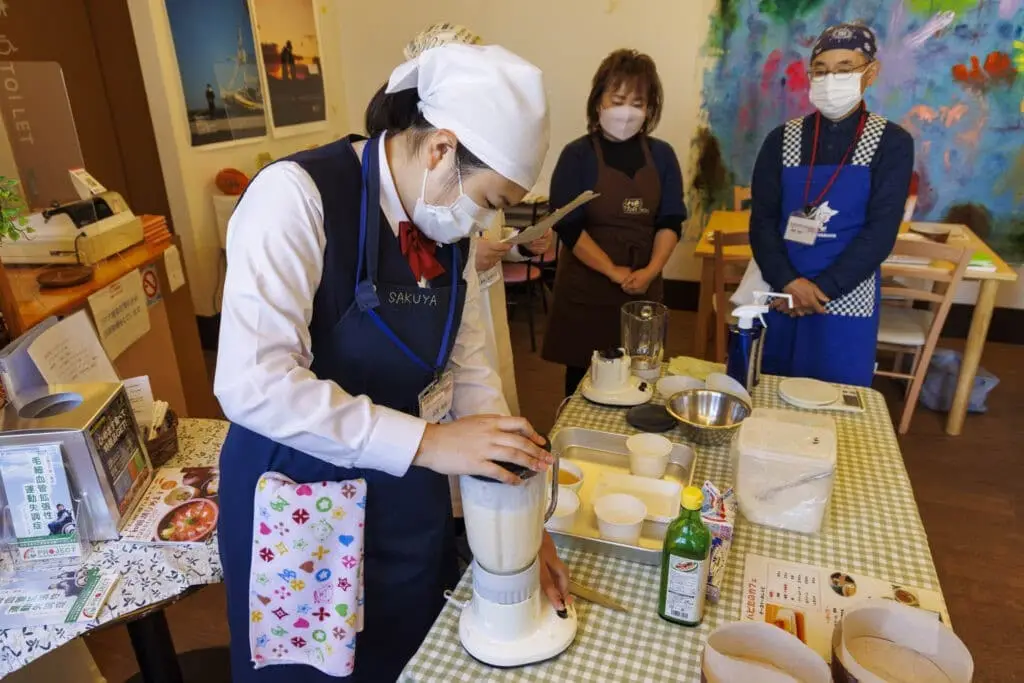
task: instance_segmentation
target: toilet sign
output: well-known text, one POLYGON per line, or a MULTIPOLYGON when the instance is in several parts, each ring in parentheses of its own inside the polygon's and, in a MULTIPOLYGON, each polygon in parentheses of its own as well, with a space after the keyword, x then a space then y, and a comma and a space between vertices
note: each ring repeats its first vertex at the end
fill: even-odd
POLYGON ((147 299, 147 306, 151 307, 160 301, 162 297, 156 267, 155 265, 150 265, 142 269, 142 279, 143 289, 147 299))

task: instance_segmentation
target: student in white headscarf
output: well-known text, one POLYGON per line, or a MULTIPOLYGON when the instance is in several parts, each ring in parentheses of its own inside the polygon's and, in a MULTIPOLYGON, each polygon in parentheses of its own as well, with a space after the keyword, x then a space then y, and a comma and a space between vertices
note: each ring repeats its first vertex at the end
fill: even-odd
MULTIPOLYGON (((503 211, 497 211, 495 218, 478 237, 474 237, 475 263, 482 292, 481 305, 485 336, 485 351, 488 361, 497 372, 501 380, 503 393, 512 415, 520 415, 512 350, 507 315, 506 298, 501 264, 503 260, 519 261, 546 253, 551 244, 553 236, 551 231, 527 245, 520 247, 502 242, 502 229, 505 224, 503 211)), ((484 41, 465 26, 449 23, 437 23, 424 30, 405 46, 404 55, 407 60, 413 59, 427 49, 450 43, 480 45, 484 41)), ((453 488, 457 514, 460 513, 457 488, 453 488)))
MULTIPOLYGON (((364 479, 367 486, 364 535, 365 628, 358 636, 352 683, 395 680, 426 634, 444 603, 443 592, 458 580, 447 474, 481 475, 514 484, 520 480, 500 462, 543 472, 552 460, 528 421, 510 416, 496 372, 486 360, 478 281, 470 260, 470 235, 493 222, 495 211, 519 202, 536 180, 548 148, 548 114, 541 73, 536 67, 500 47, 451 44, 429 49, 394 70, 388 85, 370 103, 367 114, 369 141, 353 136, 273 163, 254 178, 230 220, 228 235, 228 260, 215 391, 232 425, 222 450, 218 530, 227 592, 234 683, 333 681, 315 668, 290 663, 252 668, 250 581, 277 579, 255 572, 254 492, 264 472, 275 471, 299 484, 364 479), (450 411, 455 421, 438 423, 450 411)), ((549 600, 560 610, 568 597, 568 573, 548 538, 541 549, 541 581, 549 600)), ((297 568, 312 549, 291 547, 297 568)))

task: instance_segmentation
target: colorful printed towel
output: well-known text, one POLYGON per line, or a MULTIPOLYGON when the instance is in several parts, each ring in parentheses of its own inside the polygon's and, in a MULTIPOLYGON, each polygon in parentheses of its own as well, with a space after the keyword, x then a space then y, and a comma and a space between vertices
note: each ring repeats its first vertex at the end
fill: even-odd
POLYGON ((299 484, 280 474, 268 471, 258 481, 254 502, 254 538, 250 582, 250 646, 254 668, 282 664, 307 664, 331 676, 342 677, 353 672, 357 632, 362 631, 363 587, 362 577, 366 484, 364 480, 299 484))

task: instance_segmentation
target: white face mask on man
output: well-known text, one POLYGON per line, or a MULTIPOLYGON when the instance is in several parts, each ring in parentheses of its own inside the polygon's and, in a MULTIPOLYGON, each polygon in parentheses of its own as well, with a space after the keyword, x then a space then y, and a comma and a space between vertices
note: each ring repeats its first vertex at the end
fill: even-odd
POLYGON ((812 79, 810 87, 809 98, 811 103, 827 118, 831 120, 839 120, 854 110, 860 103, 862 99, 861 83, 863 74, 856 72, 848 74, 842 74, 843 78, 839 78, 836 74, 828 74, 819 79, 812 79))
POLYGON ((451 244, 467 237, 476 230, 484 229, 493 222, 496 212, 477 205, 463 190, 461 171, 456 160, 455 164, 459 187, 459 195, 454 202, 447 206, 428 204, 425 199, 426 183, 430 170, 425 169, 420 196, 415 205, 412 218, 413 222, 429 239, 442 244, 451 244))
POLYGON ((635 136, 641 129, 646 119, 645 112, 641 109, 633 106, 624 105, 600 109, 599 118, 600 125, 605 134, 613 140, 622 141, 628 140, 635 136))

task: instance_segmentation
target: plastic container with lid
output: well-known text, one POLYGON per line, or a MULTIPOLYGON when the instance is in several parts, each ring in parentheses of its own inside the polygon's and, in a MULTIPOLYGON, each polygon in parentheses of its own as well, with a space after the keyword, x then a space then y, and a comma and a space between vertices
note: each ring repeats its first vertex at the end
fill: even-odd
POLYGON ((736 477, 734 486, 740 510, 747 519, 758 524, 804 533, 817 533, 825 522, 836 470, 837 440, 835 431, 822 427, 752 416, 743 422, 732 445, 733 466, 736 477))

